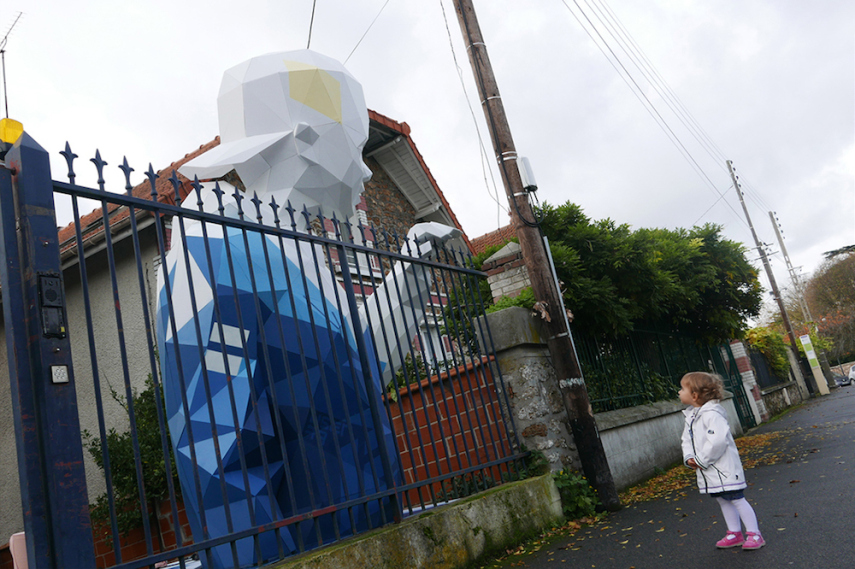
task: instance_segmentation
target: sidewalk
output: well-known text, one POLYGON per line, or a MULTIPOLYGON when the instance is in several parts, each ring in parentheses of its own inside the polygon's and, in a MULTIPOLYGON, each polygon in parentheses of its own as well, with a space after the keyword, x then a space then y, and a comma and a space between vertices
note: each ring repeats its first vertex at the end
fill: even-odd
POLYGON ((561 567, 611 569, 654 569, 674 567, 708 569, 774 568, 847 569, 855 567, 855 386, 834 389, 830 395, 810 401, 773 423, 752 429, 749 436, 772 433, 770 445, 753 452, 748 462, 761 464, 745 471, 749 484, 746 496, 755 508, 767 546, 758 551, 718 550, 714 544, 726 531, 718 506, 712 498, 700 495, 695 485, 649 501, 637 503, 609 516, 597 524, 535 546, 527 546, 524 552, 485 564, 485 568, 523 567, 529 569, 541 569, 561 567))

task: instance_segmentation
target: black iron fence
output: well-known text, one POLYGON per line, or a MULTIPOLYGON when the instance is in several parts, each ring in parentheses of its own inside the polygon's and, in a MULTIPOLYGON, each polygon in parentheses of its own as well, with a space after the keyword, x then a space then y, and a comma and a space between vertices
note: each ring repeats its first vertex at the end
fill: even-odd
POLYGON ((672 332, 639 329, 621 337, 592 337, 579 330, 574 330, 574 339, 594 412, 609 411, 657 401, 676 398, 682 376, 690 371, 708 371, 719 374, 724 379, 727 389, 734 393, 737 411, 744 426, 753 426, 753 418, 735 361, 728 345, 709 345, 697 339, 672 332))
POLYGON ((3 236, 2 291, 27 537, 31 567, 145 567, 176 558, 181 567, 192 566, 196 555, 205 567, 244 567, 269 562, 397 520, 403 516, 518 476, 522 457, 486 320, 465 318, 484 310, 468 254, 447 246, 438 235, 403 236, 282 203, 212 184, 204 185, 147 171, 145 184, 131 185, 131 168, 124 162, 125 193, 108 193, 102 176, 106 163, 96 154, 97 189, 76 184, 75 156, 67 146, 68 182, 51 181, 47 154, 25 134, 0 170, 0 230, 3 236), (56 231, 53 193, 70 196, 74 225, 56 231), (96 211, 81 216, 81 200, 94 200, 96 211), (188 193, 184 207, 173 204, 188 193))
POLYGON ((748 352, 752 366, 755 372, 758 385, 762 388, 768 388, 788 382, 791 378, 779 378, 768 363, 766 357, 759 351, 753 348, 749 348, 748 352))

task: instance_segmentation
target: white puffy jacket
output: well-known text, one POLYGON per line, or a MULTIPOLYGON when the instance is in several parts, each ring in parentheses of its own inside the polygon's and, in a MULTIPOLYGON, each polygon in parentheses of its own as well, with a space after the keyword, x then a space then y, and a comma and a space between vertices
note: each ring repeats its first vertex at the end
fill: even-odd
POLYGON ((747 486, 741 461, 729 425, 726 411, 717 400, 712 400, 699 407, 690 407, 683 411, 685 419, 682 441, 683 460, 685 464, 692 457, 700 468, 696 469, 698 484, 701 493, 715 493, 743 489, 747 486))

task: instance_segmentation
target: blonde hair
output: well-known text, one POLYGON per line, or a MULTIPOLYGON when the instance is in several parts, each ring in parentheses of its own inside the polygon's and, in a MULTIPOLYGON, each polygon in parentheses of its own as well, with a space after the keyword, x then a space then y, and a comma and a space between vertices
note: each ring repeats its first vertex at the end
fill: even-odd
POLYGON ((702 372, 691 372, 684 375, 681 382, 685 381, 686 384, 692 393, 696 394, 699 403, 703 404, 711 400, 722 399, 724 395, 724 386, 723 381, 719 375, 702 372))

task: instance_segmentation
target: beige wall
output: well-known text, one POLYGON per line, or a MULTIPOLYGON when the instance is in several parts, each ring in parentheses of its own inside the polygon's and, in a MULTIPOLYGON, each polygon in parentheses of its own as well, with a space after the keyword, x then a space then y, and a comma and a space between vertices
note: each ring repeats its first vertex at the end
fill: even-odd
MULTIPOLYGON (((110 386, 124 397, 125 385, 111 279, 106 251, 100 251, 87 259, 87 267, 95 350, 101 385, 101 396, 107 428, 126 429, 128 424, 127 413, 110 395, 110 386)), ((127 355, 130 384, 138 390, 142 389, 146 378, 151 371, 137 267, 132 240, 128 237, 115 245, 116 274, 127 355)), ((66 298, 75 382, 81 428, 98 435, 98 424, 91 358, 79 268, 75 265, 64 272, 66 298)), ((0 381, 0 502, 0 544, 5 543, 11 534, 23 529, 14 427, 12 412, 9 381, 0 381)), ((156 286, 155 259, 157 254, 156 235, 151 227, 141 231, 141 257, 152 328, 154 328, 154 294, 156 286)), ((106 489, 103 474, 84 451, 90 502, 106 489)), ((3 326, 0 321, 0 339, 3 343, 0 355, 0 377, 9 378, 3 326)))

